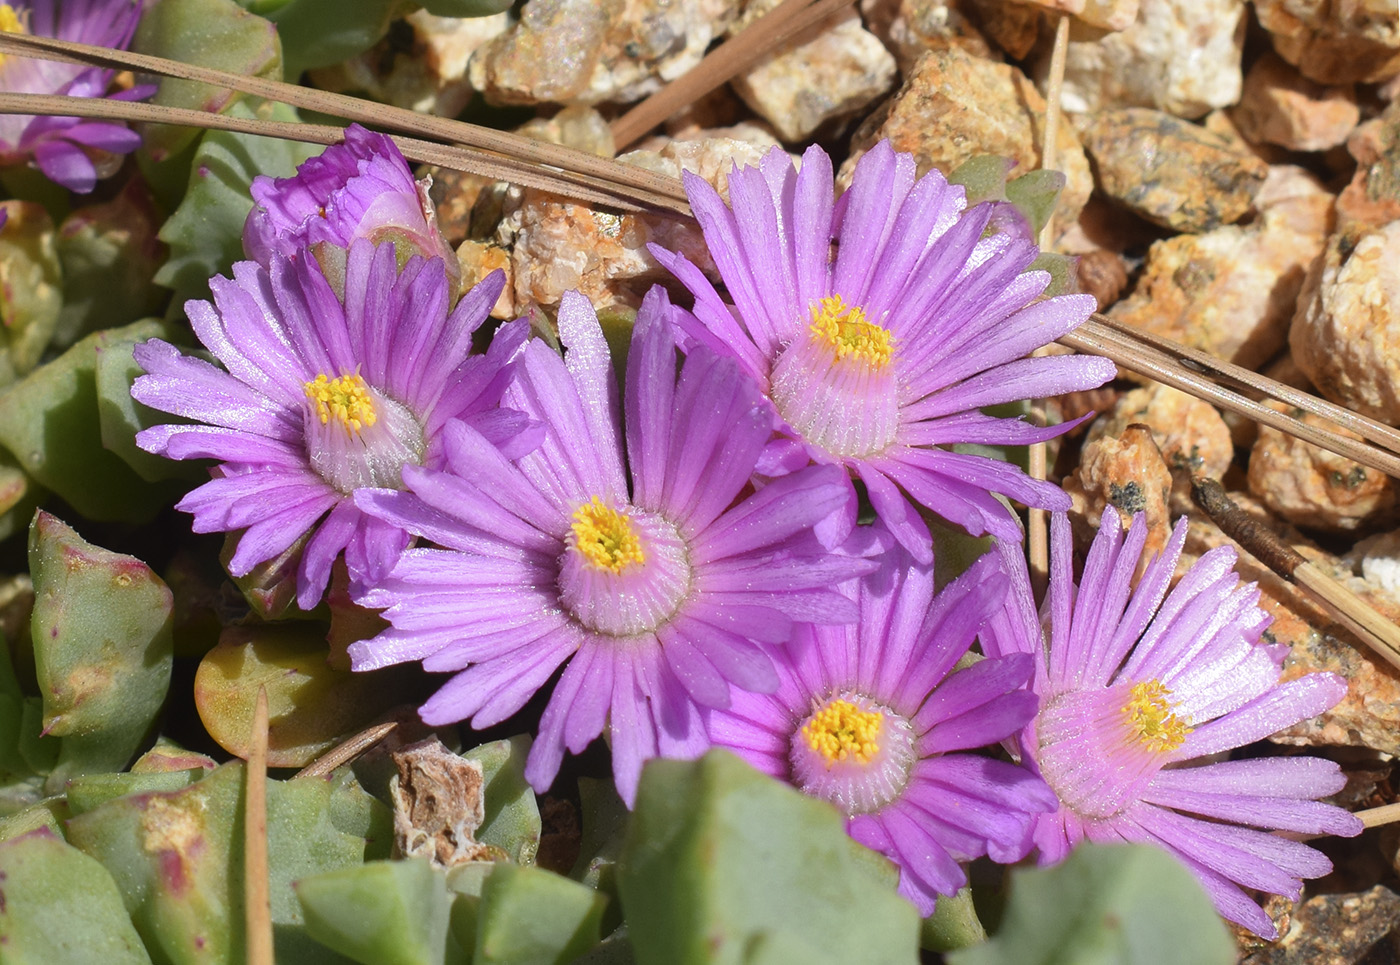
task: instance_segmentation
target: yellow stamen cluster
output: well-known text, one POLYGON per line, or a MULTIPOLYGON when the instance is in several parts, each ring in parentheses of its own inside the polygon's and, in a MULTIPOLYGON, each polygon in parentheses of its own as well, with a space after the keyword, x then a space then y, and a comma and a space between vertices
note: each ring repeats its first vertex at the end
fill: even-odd
POLYGON ((859 306, 847 306, 840 295, 834 295, 822 299, 811 307, 812 321, 809 331, 831 349, 837 361, 849 358, 862 362, 877 370, 885 367, 891 360, 894 342, 888 330, 868 320, 864 309, 859 306))
POLYGON ((1129 702, 1122 707, 1128 724, 1141 744, 1158 753, 1169 752, 1179 747, 1194 729, 1174 714, 1172 705, 1167 699, 1171 692, 1157 680, 1136 683, 1132 688, 1129 702))
POLYGON ((315 380, 304 383, 305 394, 314 402, 321 424, 326 425, 333 418, 349 429, 357 432, 376 423, 377 417, 368 386, 358 374, 350 374, 329 380, 325 374, 318 374, 315 380))
POLYGON ((844 699, 835 699, 813 715, 802 728, 802 734, 809 746, 825 758, 828 767, 838 761, 844 761, 851 757, 861 764, 869 763, 880 751, 878 740, 882 729, 883 715, 877 711, 863 711, 856 705, 844 699))
POLYGON ((574 512, 572 528, 575 549, 594 567, 618 574, 630 565, 644 563, 645 559, 640 540, 628 516, 606 505, 600 498, 595 496, 590 503, 584 504, 574 512))
MULTIPOLYGON (((7 4, 0 4, 0 33, 28 33, 27 28, 13 8, 7 4)), ((0 54, 0 67, 7 59, 6 55, 0 54)))

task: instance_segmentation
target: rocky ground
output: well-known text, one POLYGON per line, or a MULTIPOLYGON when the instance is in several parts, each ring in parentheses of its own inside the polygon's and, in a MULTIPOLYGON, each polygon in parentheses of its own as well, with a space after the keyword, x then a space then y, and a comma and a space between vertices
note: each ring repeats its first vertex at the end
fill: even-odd
MULTIPOLYGON (((857 158, 881 137, 944 172, 981 153, 1011 157, 1021 173, 1040 166, 1055 16, 1071 14, 1055 164, 1068 178, 1056 212, 1054 249, 1079 257, 1079 283, 1111 318, 1163 335, 1400 426, 1400 25, 1394 0, 865 0, 841 19, 760 61, 635 144, 616 144, 610 120, 698 64, 706 50, 777 5, 776 0, 529 0, 518 13, 464 22, 415 13, 363 58, 313 75, 315 84, 449 115, 510 107, 528 134, 669 173, 694 170, 723 192, 730 162, 750 163, 775 144, 795 153, 814 140, 832 151, 846 180, 857 158)), ((1390 617, 1400 618, 1400 517, 1395 480, 1164 386, 1126 378, 1089 398, 1061 401, 1066 413, 1096 407, 1102 415, 1057 452, 1054 471, 1074 496, 1083 538, 1106 502, 1148 513, 1160 544, 1175 517, 1191 510, 1188 478, 1196 472, 1222 479, 1240 504, 1390 617)), ((579 288, 599 306, 635 307, 648 286, 667 277, 644 248, 652 240, 709 266, 695 227, 667 217, 600 212, 549 194, 438 171, 436 194, 466 276, 504 267, 511 280, 495 311, 502 317, 555 306, 564 290, 579 288)), ((1292 648, 1289 674, 1329 669, 1350 679, 1350 696, 1332 712, 1275 738, 1277 744, 1327 746, 1354 777, 1341 802, 1358 809, 1393 802, 1393 756, 1400 751, 1400 679, 1299 592, 1245 555, 1241 567, 1261 584, 1275 619, 1270 636, 1292 648)), ((1397 833, 1377 829, 1331 849, 1339 871, 1311 887, 1299 907, 1274 901, 1285 938, 1276 945, 1241 947, 1250 963, 1395 961, 1400 952, 1397 833)), ((1203 517, 1194 519, 1185 564, 1228 538, 1203 517)))

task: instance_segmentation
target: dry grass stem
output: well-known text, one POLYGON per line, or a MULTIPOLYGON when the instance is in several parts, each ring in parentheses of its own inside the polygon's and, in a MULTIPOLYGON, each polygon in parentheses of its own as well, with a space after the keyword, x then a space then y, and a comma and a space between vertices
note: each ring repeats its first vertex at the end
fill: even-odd
POLYGON ((1355 812, 1356 816, 1362 821, 1364 827, 1372 828, 1400 822, 1400 803, 1393 803, 1355 812))
POLYGON ((1273 531, 1258 523, 1235 504, 1218 481, 1203 477, 1193 480, 1192 498, 1225 533, 1278 575, 1303 589, 1307 595, 1330 613, 1370 649, 1395 667, 1400 668, 1400 629, 1372 608, 1368 604, 1280 539, 1273 531))
MULTIPOLYGON (((1289 414, 1272 409, 1230 387, 1219 385, 1201 373, 1201 366, 1184 347, 1163 339, 1144 340, 1138 332, 1122 330, 1098 313, 1076 331, 1060 338, 1059 343, 1075 350, 1108 358, 1121 367, 1196 396, 1220 408, 1235 412, 1317 446, 1400 479, 1400 456, 1375 446, 1346 437, 1327 429, 1306 424, 1289 414)), ((1283 401, 1301 396, 1310 400, 1313 408, 1322 408, 1321 401, 1297 392, 1268 378, 1250 373, 1251 391, 1283 401)), ((1231 371, 1238 368, 1205 355, 1210 361, 1210 368, 1233 378, 1231 371)))
POLYGON ((540 174, 552 174, 569 184, 583 177, 611 186, 618 195, 643 205, 662 206, 681 214, 690 213, 680 180, 577 150, 463 122, 306 87, 187 64, 158 57, 22 34, 0 32, 0 54, 124 69, 204 83, 381 128, 488 153, 488 160, 522 162, 540 174))
POLYGON ((328 751, 295 774, 293 778, 316 777, 326 777, 339 767, 351 762, 383 740, 399 726, 395 720, 374 725, 354 735, 328 751))
POLYGON ((782 45, 811 28, 824 27, 827 21, 842 15, 854 0, 784 0, 780 4, 710 52, 691 70, 637 104, 611 123, 611 132, 618 151, 633 143, 680 110, 739 74, 745 72, 782 45))
POLYGON ((268 698, 265 687, 259 687, 255 706, 251 745, 246 764, 244 849, 245 869, 244 893, 245 905, 246 954, 249 965, 274 965, 273 930, 271 917, 266 803, 269 726, 268 698))

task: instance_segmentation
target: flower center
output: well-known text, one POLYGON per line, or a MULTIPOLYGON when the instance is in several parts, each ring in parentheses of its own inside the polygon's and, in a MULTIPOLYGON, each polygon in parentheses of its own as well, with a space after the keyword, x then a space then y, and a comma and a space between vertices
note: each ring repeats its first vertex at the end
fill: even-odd
POLYGON ((862 695, 844 692, 817 706, 790 738, 789 752, 793 782, 807 794, 828 801, 848 815, 875 812, 893 801, 905 790, 916 755, 913 726, 905 718, 862 695))
POLYGON ((893 338, 888 330, 869 321, 863 308, 859 306, 846 306, 840 294, 821 299, 811 307, 812 320, 809 332, 831 350, 836 361, 847 360, 861 362, 871 369, 880 370, 889 364, 893 350, 893 338))
POLYGON ((327 425, 333 417, 348 431, 359 432, 364 428, 375 424, 377 417, 368 386, 357 373, 330 379, 323 373, 317 375, 315 380, 304 383, 305 395, 311 400, 322 425, 327 425))
POLYGON ((770 395, 781 416, 804 441, 821 448, 838 458, 865 458, 879 454, 894 442, 899 423, 898 382, 895 361, 895 340, 891 331, 869 320, 864 307, 847 305, 839 294, 816 300, 810 307, 811 322, 783 348, 773 366, 770 395))
POLYGON ((615 637, 627 637, 654 632, 674 616, 691 591, 692 575, 687 544, 674 525, 662 516, 624 504, 616 505, 598 495, 576 508, 560 562, 558 585, 560 603, 586 629, 615 637))
POLYGON ((380 393, 355 373, 332 378, 323 373, 303 384, 307 401, 304 419, 306 448, 311 466, 340 493, 349 494, 360 488, 401 488, 401 467, 406 463, 420 463, 426 448, 421 424, 406 407, 380 393))
POLYGON ((573 515, 572 534, 572 548, 597 569, 619 574, 630 565, 640 565, 646 562, 639 538, 628 517, 605 504, 597 495, 591 502, 579 507, 573 515))
POLYGON ((878 739, 882 728, 882 715, 877 711, 865 711, 843 698, 831 702, 815 714, 803 725, 801 732, 811 749, 821 754, 826 759, 828 768, 839 761, 844 761, 853 756, 858 763, 867 764, 879 751, 878 739))
POLYGON ((1122 708, 1130 731, 1135 732, 1138 741, 1147 748, 1158 753, 1165 753, 1179 748, 1193 729, 1174 714, 1173 707, 1166 698, 1172 693, 1157 680, 1135 683, 1130 692, 1130 699, 1122 708))
MULTIPOLYGON (((18 13, 9 4, 0 4, 0 33, 12 33, 25 34, 29 32, 18 13)), ((0 54, 0 67, 2 67, 8 58, 5 54, 0 54)))
POLYGON ((1087 818, 1108 818, 1120 813, 1141 798, 1148 784, 1192 730, 1169 699, 1170 692, 1158 679, 1062 693, 1047 700, 1037 719, 1038 763, 1044 777, 1066 807, 1087 818))

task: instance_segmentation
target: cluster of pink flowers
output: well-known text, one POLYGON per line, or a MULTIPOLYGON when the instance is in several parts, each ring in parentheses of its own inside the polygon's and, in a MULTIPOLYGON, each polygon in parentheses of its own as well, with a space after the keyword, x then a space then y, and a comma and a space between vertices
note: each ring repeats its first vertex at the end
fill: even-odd
POLYGON ((648 757, 693 757, 716 745, 843 811, 850 835, 898 864, 900 891, 923 913, 966 883, 964 861, 1060 860, 1081 839, 1153 841, 1188 863, 1226 916, 1268 936, 1274 928, 1241 887, 1293 894, 1328 865, 1318 852, 1260 829, 1353 834, 1356 818, 1318 800, 1342 785, 1337 765, 1313 757, 1197 763, 1330 708, 1346 687, 1326 673, 1280 685, 1281 654, 1260 640, 1268 620, 1225 549, 1209 554, 1169 591, 1185 528, 1133 585, 1145 533, 1108 512, 1076 586, 1062 490, 1000 461, 953 451, 954 443, 1027 444, 1066 431, 983 414, 988 405, 1100 386, 1115 374, 1106 359, 1029 354, 1084 322, 1094 303, 1087 295, 1042 296, 1049 281, 1022 220, 1004 204, 967 205, 962 189, 881 143, 860 160, 849 192, 834 198, 830 159, 812 147, 797 168, 781 150, 730 176, 728 204, 698 177, 685 182, 723 287, 676 252, 652 250, 694 300, 687 310, 654 287, 638 311, 620 384, 591 304, 570 293, 557 311, 562 356, 516 320, 480 334, 504 281, 497 272, 464 293, 423 191, 390 140, 352 126, 345 140, 286 180, 259 179, 244 238, 247 257, 187 314, 217 366, 157 340, 140 347, 136 399, 185 420, 148 429, 137 440, 152 453, 217 461, 211 479, 180 502, 200 532, 236 531, 235 576, 300 545, 297 600, 307 610, 321 601, 334 561, 343 557, 357 601, 382 610, 392 627, 350 648, 357 670, 410 661, 449 678, 420 711, 427 723, 495 726, 551 686, 525 773, 537 790, 549 788, 564 759, 607 733, 618 791, 630 804, 648 757), (1040 606, 1032 597, 1017 520, 999 495, 1055 512, 1052 583, 1040 606), (996 539, 997 549, 936 591, 927 513, 996 539))

